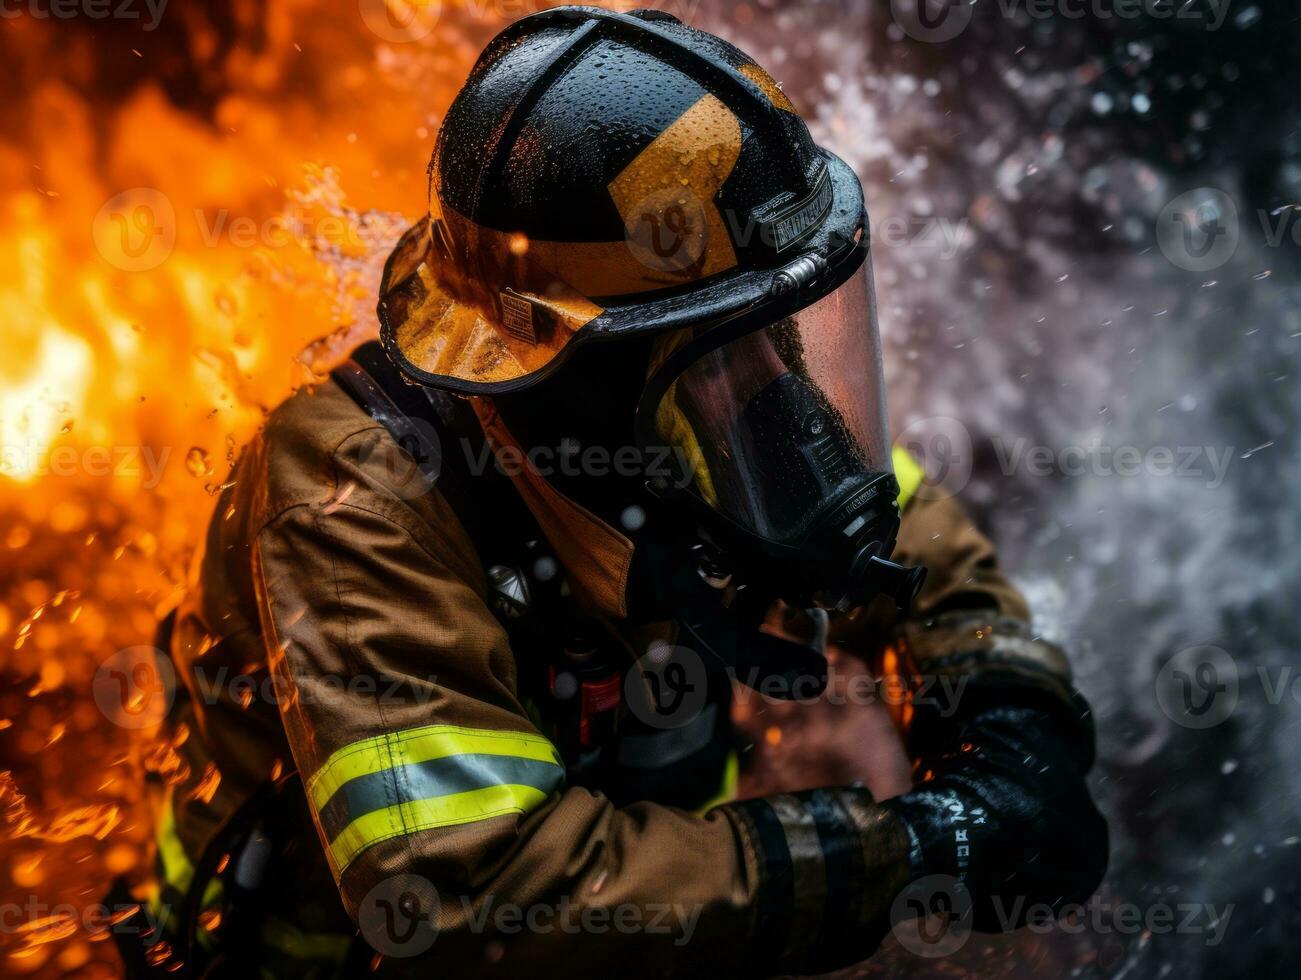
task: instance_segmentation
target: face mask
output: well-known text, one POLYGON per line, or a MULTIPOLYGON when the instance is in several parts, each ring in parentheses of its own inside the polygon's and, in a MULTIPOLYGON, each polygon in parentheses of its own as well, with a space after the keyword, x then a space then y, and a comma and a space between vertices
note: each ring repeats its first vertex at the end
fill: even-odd
POLYGON ((641 535, 630 591, 650 606, 669 607, 695 638, 726 662, 747 662, 767 673, 805 676, 824 667, 819 644, 794 644, 757 629, 775 599, 809 610, 846 610, 885 595, 905 609, 919 590, 925 570, 905 568, 888 560, 898 529, 897 487, 890 460, 880 351, 869 274, 865 265, 827 295, 773 323, 746 323, 744 318, 658 337, 638 414, 639 439, 647 453, 664 449, 675 464, 673 477, 653 480, 650 488, 664 505, 650 535, 641 535))
POLYGON ((642 443, 668 447, 679 466, 678 479, 656 488, 666 496, 683 498, 700 518, 715 545, 753 578, 769 583, 789 602, 840 608, 865 604, 883 592, 905 605, 915 592, 917 574, 886 562, 898 529, 897 488, 891 468, 879 344, 866 269, 858 271, 828 295, 777 322, 747 330, 724 324, 700 331, 682 331, 660 339, 638 417, 642 443))

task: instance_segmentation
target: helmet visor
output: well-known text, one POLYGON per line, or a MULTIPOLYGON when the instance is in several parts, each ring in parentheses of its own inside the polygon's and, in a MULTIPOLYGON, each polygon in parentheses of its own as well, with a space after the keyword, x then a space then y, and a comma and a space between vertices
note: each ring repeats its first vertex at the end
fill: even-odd
POLYGON ((653 430, 686 467, 693 491, 718 512, 745 529, 778 544, 799 544, 820 514, 883 473, 891 472, 880 348, 869 261, 835 291, 789 317, 711 347, 709 330, 692 340, 683 331, 660 338, 652 364, 663 363, 673 352, 700 344, 708 348, 675 376, 654 408, 653 430))

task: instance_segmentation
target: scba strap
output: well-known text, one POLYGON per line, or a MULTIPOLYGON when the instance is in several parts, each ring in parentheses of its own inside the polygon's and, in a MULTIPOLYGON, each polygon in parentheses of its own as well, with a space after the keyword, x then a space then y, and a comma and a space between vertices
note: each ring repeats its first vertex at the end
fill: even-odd
POLYGON ((474 410, 464 398, 407 382, 376 340, 355 349, 350 359, 330 373, 337 384, 410 455, 431 488, 436 488, 461 522, 478 552, 486 571, 513 558, 525 540, 538 537, 536 525, 509 481, 491 462, 493 458, 474 410))

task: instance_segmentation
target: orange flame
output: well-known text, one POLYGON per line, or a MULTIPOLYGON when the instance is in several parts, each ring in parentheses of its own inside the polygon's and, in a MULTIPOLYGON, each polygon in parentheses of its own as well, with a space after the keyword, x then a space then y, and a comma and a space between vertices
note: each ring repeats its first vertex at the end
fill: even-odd
MULTIPOLYGON (((91 696, 96 669, 118 650, 149 643, 157 620, 185 588, 187 567, 232 460, 272 407, 296 385, 313 382, 374 328, 373 304, 383 260, 397 235, 425 209, 425 164, 438 122, 478 52, 514 10, 393 0, 330 5, 321 0, 227 0, 166 9, 155 31, 127 22, 24 17, 5 20, 0 57, 15 76, 0 133, 0 306, 6 340, 0 366, 0 815, 0 867, 10 868, 0 901, 34 909, 95 904, 118 873, 138 881, 152 866, 151 828, 142 790, 146 771, 175 782, 180 759, 154 730, 130 731, 112 725, 91 696)), ((32 912, 19 933, 0 934, 6 974, 112 976, 119 968, 103 932, 89 936, 84 917, 32 912)), ((214 768, 199 789, 210 796, 222 777, 214 768)))

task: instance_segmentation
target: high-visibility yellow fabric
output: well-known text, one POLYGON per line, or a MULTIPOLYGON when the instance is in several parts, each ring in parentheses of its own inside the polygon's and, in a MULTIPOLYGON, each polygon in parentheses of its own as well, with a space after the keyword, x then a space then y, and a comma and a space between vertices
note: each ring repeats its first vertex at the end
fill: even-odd
POLYGON ((735 801, 739 779, 739 758, 736 752, 732 750, 727 757, 723 778, 718 792, 709 800, 697 809, 697 813, 703 814, 716 807, 735 801))
POLYGON ((459 754, 503 755, 561 764, 556 748, 544 737, 531 733, 474 729, 456 726, 439 725, 380 735, 353 743, 334 753, 308 782, 308 794, 319 811, 345 782, 359 776, 382 772, 398 765, 406 765, 459 754))
POLYGON ((336 873, 340 874, 365 849, 382 841, 435 828, 465 824, 511 813, 522 814, 534 809, 546 800, 549 793, 531 786, 511 785, 495 785, 463 793, 406 802, 366 814, 353 821, 329 846, 329 856, 336 873))
POLYGON ((896 444, 892 450, 892 463, 900 489, 897 500, 900 511, 904 510, 924 480, 925 472, 922 466, 908 450, 896 444))
POLYGON ((349 745, 334 753, 308 783, 308 794, 328 844, 328 857, 337 876, 364 850, 378 842, 434 828, 464 824, 510 813, 522 814, 539 806, 563 779, 564 768, 556 749, 547 739, 534 733, 486 730, 440 725, 378 735, 349 745), (519 762, 534 763, 533 774, 516 778, 519 762), (450 764, 444 767, 428 765, 442 759, 450 764))

